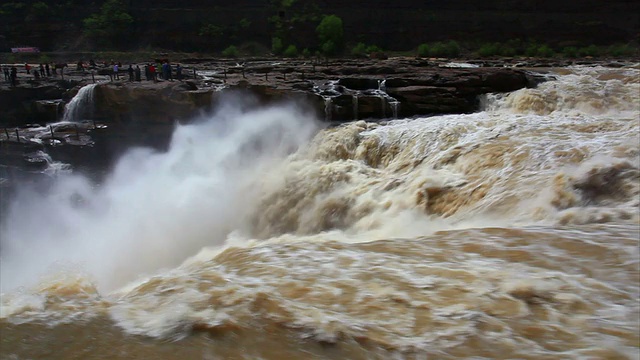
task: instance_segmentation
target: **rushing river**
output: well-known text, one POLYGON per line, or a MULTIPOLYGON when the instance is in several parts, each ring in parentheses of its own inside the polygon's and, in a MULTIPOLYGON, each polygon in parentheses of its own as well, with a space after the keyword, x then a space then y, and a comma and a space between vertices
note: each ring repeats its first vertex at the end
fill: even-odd
POLYGON ((372 123, 359 121, 328 129, 303 110, 288 105, 256 109, 231 101, 212 116, 176 128, 168 152, 139 148, 128 152, 99 186, 79 174, 61 172, 47 191, 24 188, 2 219, 0 262, 0 359, 516 359, 638 359, 640 339, 640 67, 623 68, 579 67, 554 70, 558 79, 512 93, 486 97, 484 112, 372 123))

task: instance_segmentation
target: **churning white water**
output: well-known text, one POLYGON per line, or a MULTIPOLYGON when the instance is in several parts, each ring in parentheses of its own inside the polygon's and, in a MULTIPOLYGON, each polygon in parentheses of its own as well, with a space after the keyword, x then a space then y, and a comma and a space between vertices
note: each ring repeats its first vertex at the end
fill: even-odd
POLYGON ((2 223, 0 278, 3 292, 0 326, 11 327, 15 354, 40 354, 40 343, 21 347, 23 335, 35 331, 63 356, 127 353, 131 357, 168 359, 182 353, 185 358, 346 358, 353 359, 424 358, 447 359, 638 359, 640 306, 639 233, 640 210, 640 70, 636 67, 617 69, 579 67, 561 70, 556 80, 508 94, 488 96, 484 112, 399 120, 381 124, 359 121, 320 131, 315 119, 295 107, 281 106, 249 111, 244 103, 230 101, 214 115, 187 126, 177 126, 167 153, 135 148, 123 157, 107 180, 98 187, 78 175, 63 176, 43 195, 24 189, 2 223), (177 341, 160 345, 140 344, 136 337, 113 335, 113 324, 127 333, 177 341), (73 348, 58 345, 55 339, 86 334, 73 348), (42 328, 13 325, 36 320, 52 326, 64 321, 68 327, 42 328))
POLYGON ((292 107, 283 106, 257 110, 241 110, 242 104, 231 101, 215 114, 192 125, 176 127, 169 151, 163 154, 147 148, 133 149, 121 159, 111 175, 103 184, 96 186, 83 176, 70 174, 60 177, 45 195, 23 189, 2 224, 1 283, 3 291, 30 284, 44 274, 60 271, 86 271, 102 289, 109 290, 162 268, 174 266, 204 246, 221 245, 229 231, 239 228, 243 215, 254 202, 252 189, 247 186, 273 162, 306 143, 317 127, 311 116, 292 107))

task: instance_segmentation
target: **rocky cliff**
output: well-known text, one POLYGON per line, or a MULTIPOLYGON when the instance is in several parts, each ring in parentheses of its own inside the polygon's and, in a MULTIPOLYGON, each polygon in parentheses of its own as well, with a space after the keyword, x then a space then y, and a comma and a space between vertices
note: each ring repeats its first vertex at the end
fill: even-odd
MULTIPOLYGON (((443 61, 398 57, 384 60, 342 60, 325 63, 315 63, 302 60, 247 60, 242 64, 221 60, 208 60, 188 65, 190 70, 184 73, 190 78, 186 81, 130 82, 123 79, 116 81, 104 81, 93 89, 91 117, 104 121, 126 123, 143 122, 149 125, 170 124, 177 120, 187 120, 200 112, 211 110, 220 95, 230 91, 243 91, 252 94, 265 103, 284 100, 298 101, 315 110, 319 117, 332 121, 348 121, 367 118, 376 119, 450 113, 464 113, 476 111, 479 105, 478 96, 486 93, 507 92, 536 85, 540 77, 522 69, 490 66, 482 67, 478 64, 466 64, 463 69, 443 61)), ((62 109, 60 101, 68 102, 75 92, 67 90, 76 84, 75 91, 94 77, 109 80, 109 76, 98 75, 109 68, 93 70, 93 76, 87 70, 67 70, 64 81, 53 79, 32 80, 27 73, 21 73, 19 87, 0 86, 0 104, 6 110, 0 114, 0 125, 18 126, 34 122, 46 123, 55 120, 56 109, 62 109), (55 105, 54 109, 41 106, 43 100, 55 105)))

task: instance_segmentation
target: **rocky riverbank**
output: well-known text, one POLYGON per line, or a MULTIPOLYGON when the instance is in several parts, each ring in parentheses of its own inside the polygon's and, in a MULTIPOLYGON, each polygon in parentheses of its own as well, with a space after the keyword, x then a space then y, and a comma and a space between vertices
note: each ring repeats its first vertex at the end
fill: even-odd
MULTIPOLYGON (((221 96, 230 92, 250 94, 263 104, 284 101, 295 101, 315 111, 318 118, 332 123, 364 119, 388 119, 451 113, 466 113, 476 111, 480 107, 479 94, 507 92, 526 87, 533 87, 545 79, 544 68, 571 65, 566 62, 519 61, 515 60, 451 62, 447 60, 396 57, 387 59, 343 59, 320 62, 315 60, 251 59, 240 60, 216 59, 170 59, 175 66, 179 61, 183 68, 183 79, 148 81, 130 82, 125 68, 118 79, 110 78, 111 68, 106 66, 79 70, 74 66, 64 68, 64 74, 37 79, 24 71, 24 64, 19 67, 17 87, 11 87, 5 82, 0 87, 0 141, 4 143, 3 158, 12 163, 42 164, 22 154, 33 154, 33 147, 71 145, 75 147, 93 144, 101 129, 109 128, 107 138, 117 138, 119 142, 152 145, 165 143, 176 121, 187 122, 195 116, 214 109, 221 96), (74 126, 55 123, 62 119, 65 107, 84 86, 95 84, 75 108, 72 120, 92 119, 74 126)), ((121 145, 110 145, 103 152, 110 152, 121 145)), ((610 62, 606 66, 623 66, 621 62, 610 62)))
POLYGON ((505 92, 533 86, 542 81, 541 77, 521 68, 498 66, 486 62, 450 63, 444 61, 408 58, 393 58, 382 60, 334 60, 330 62, 319 62, 312 60, 253 59, 241 61, 206 59, 181 59, 184 70, 184 81, 151 81, 129 82, 125 71, 118 80, 111 80, 107 74, 111 71, 107 67, 88 70, 65 69, 64 76, 37 79, 23 71, 18 71, 18 87, 9 87, 7 82, 0 87, 0 104, 4 110, 0 115, 0 124, 11 127, 34 123, 52 122, 62 115, 64 107, 83 85, 98 82, 92 103, 94 107, 92 115, 100 119, 149 121, 154 122, 179 119, 187 119, 197 112, 210 109, 219 95, 231 90, 242 90, 252 93, 265 102, 290 99, 303 102, 317 111, 319 117, 333 121, 349 121, 355 119, 405 117, 434 114, 471 112, 478 108, 478 95, 493 92, 505 92))
MULTIPOLYGON (((184 68, 182 81, 168 80, 130 82, 126 71, 116 80, 110 78, 110 66, 79 70, 68 66, 61 75, 36 79, 19 66, 17 87, 10 87, 6 81, 0 87, 0 185, 6 201, 11 187, 51 166, 51 161, 71 164, 77 168, 87 167, 88 172, 105 171, 124 149, 134 145, 162 148, 167 145, 176 122, 187 122, 195 116, 213 110, 225 94, 235 92, 254 96, 258 103, 265 104, 282 101, 295 101, 314 111, 319 119, 334 123, 363 119, 377 120, 450 113, 466 113, 478 110, 480 94, 506 92, 533 86, 547 79, 544 68, 573 65, 565 62, 519 61, 514 60, 450 62, 446 60, 406 58, 374 59, 346 59, 321 62, 310 60, 254 59, 236 60, 184 59, 170 59, 174 65, 180 62, 184 68), (62 122, 65 106, 75 107, 67 116, 72 122, 62 122)), ((603 66, 625 66, 623 62, 609 62, 603 66)))

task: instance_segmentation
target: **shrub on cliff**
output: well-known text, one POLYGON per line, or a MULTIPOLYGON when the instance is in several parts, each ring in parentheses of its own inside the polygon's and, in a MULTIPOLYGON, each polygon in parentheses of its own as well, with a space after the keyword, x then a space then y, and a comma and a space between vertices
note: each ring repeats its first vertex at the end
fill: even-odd
POLYGON ((363 43, 361 42, 352 48, 351 53, 353 56, 358 57, 364 57, 367 55, 366 50, 366 45, 363 43))
POLYGON ((239 52, 236 46, 232 45, 223 50, 222 55, 225 57, 235 58, 236 57, 239 55, 239 52))
POLYGON ((283 53, 284 56, 287 57, 297 57, 298 55, 298 51, 296 46, 294 45, 289 45, 285 51, 283 53))
POLYGON ((282 41, 279 37, 273 37, 272 39, 271 50, 273 54, 278 55, 282 53, 284 49, 284 45, 282 41))
POLYGON ((586 47, 583 47, 578 50, 578 55, 581 56, 597 57, 601 55, 601 50, 597 46, 592 44, 586 47))
POLYGON ((540 45, 536 50, 536 56, 541 57, 552 57, 556 54, 555 53, 548 45, 540 45))
POLYGON ((323 18, 321 22, 317 27, 316 30, 321 46, 322 52, 326 55, 334 55, 342 50, 344 42, 344 35, 342 19, 335 15, 328 15, 323 18))
POLYGON ((608 53, 613 56, 616 57, 632 56, 639 51, 638 50, 638 49, 628 45, 624 44, 614 44, 608 48, 608 53))
POLYGON ((477 51, 477 55, 481 57, 489 57, 496 56, 500 55, 501 47, 499 43, 486 43, 481 46, 477 51))
POLYGON ((447 42, 439 42, 428 44, 422 44, 418 46, 417 51, 417 55, 420 57, 449 57, 449 58, 458 56, 461 51, 459 44, 452 40, 447 42))
POLYGON ((351 51, 351 55, 357 57, 366 57, 372 54, 373 53, 380 53, 384 51, 379 47, 375 45, 370 45, 368 46, 361 42, 357 44, 357 45, 353 47, 351 51))
POLYGON ((420 44, 417 49, 417 56, 420 57, 428 57, 429 55, 429 45, 425 43, 421 44, 420 44))

